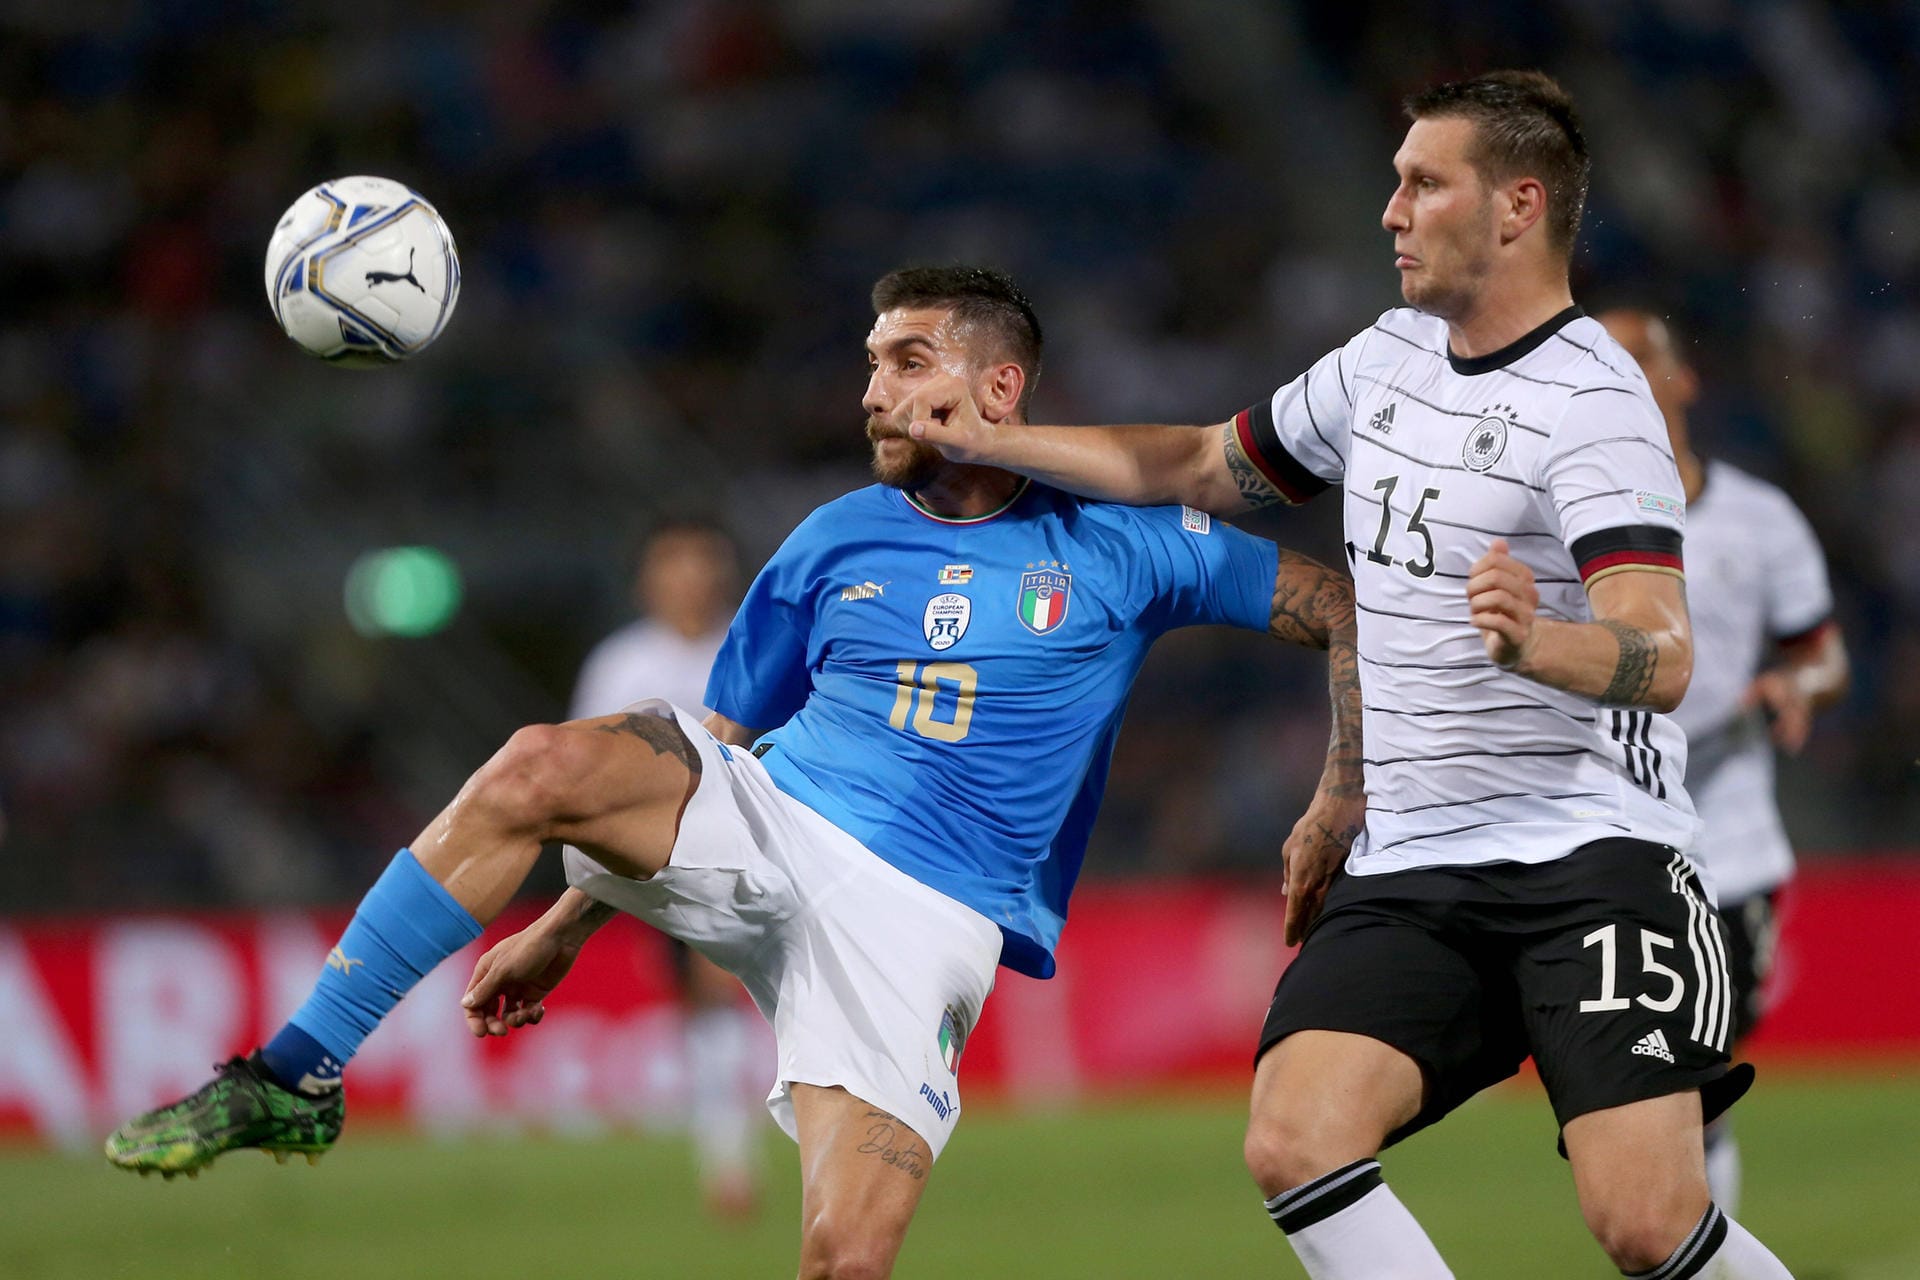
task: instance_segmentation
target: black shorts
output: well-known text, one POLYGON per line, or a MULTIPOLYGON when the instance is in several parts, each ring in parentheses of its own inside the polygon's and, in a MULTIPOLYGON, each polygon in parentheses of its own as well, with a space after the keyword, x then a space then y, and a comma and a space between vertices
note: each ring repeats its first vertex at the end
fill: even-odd
POLYGON ((1768 1006, 1768 981, 1773 970, 1778 938, 1776 911, 1777 890, 1763 892, 1721 907, 1718 911, 1726 941, 1733 998, 1732 1042, 1738 1044, 1755 1030, 1768 1006))
POLYGON ((1737 1099, 1751 1080, 1750 1068, 1728 1069, 1732 1010, 1725 949, 1717 919, 1686 860, 1670 848, 1628 838, 1609 838, 1542 865, 1503 863, 1339 878, 1297 958, 1281 977, 1262 1033, 1260 1053, 1295 1031, 1321 1028, 1367 1035, 1399 1049, 1421 1065, 1426 1079, 1425 1106, 1410 1123, 1387 1137, 1389 1145, 1441 1118, 1478 1091, 1514 1074, 1531 1053, 1561 1126, 1582 1113, 1698 1088, 1709 1119, 1737 1099))

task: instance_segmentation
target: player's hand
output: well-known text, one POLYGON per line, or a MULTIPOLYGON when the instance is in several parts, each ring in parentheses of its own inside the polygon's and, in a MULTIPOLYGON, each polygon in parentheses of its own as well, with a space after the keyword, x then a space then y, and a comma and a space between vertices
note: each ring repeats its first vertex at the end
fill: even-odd
POLYGON ((1746 690, 1741 705, 1743 710, 1760 708, 1770 721, 1772 739, 1785 752, 1797 755, 1805 745, 1811 730, 1813 711, 1811 699, 1792 671, 1776 669, 1762 672, 1746 690))
POLYGON ((992 461, 998 426, 981 418, 967 381, 956 375, 941 373, 930 376, 892 414, 894 424, 914 438, 936 447, 948 460, 964 463, 992 461))
POLYGON ((580 949, 552 932, 534 925, 496 944, 477 961, 461 1004, 470 1030, 476 1037, 504 1036, 513 1028, 538 1024, 544 1016, 544 1001, 570 970, 580 949))
POLYGON ((1531 568, 1510 554, 1506 539, 1495 538, 1487 551, 1472 567, 1467 587, 1471 623, 1480 630, 1487 654, 1496 665, 1509 670, 1520 667, 1533 648, 1539 594, 1531 568))
POLYGON ((1305 814, 1297 821, 1281 851, 1287 900, 1284 930, 1284 942, 1291 947, 1301 941, 1319 914, 1334 877, 1340 872, 1352 844, 1363 828, 1365 800, 1357 787, 1333 787, 1323 780, 1305 814))

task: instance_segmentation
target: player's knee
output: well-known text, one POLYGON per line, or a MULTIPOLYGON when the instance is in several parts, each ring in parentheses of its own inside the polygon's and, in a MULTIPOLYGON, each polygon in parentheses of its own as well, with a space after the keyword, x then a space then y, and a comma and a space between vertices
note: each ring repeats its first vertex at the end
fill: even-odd
POLYGON ((808 1224, 803 1241, 799 1280, 884 1280, 890 1273, 899 1242, 880 1234, 849 1225, 842 1227, 823 1214, 808 1224))
POLYGON ((1582 1206, 1587 1226, 1606 1254, 1621 1271, 1631 1274, 1654 1269, 1667 1260, 1699 1221, 1699 1214, 1676 1210, 1674 1197, 1647 1189, 1630 1191, 1597 1204, 1582 1206))
POLYGON ((1284 1107, 1267 1109, 1250 1118, 1243 1149, 1246 1166, 1265 1197, 1270 1197, 1310 1181, 1355 1157, 1338 1158, 1327 1135, 1303 1113, 1284 1107))
POLYGON ((497 824, 511 830, 538 830, 570 811, 572 794, 578 780, 577 764, 571 761, 574 734, 556 725, 530 725, 517 730, 475 777, 468 801, 497 824))

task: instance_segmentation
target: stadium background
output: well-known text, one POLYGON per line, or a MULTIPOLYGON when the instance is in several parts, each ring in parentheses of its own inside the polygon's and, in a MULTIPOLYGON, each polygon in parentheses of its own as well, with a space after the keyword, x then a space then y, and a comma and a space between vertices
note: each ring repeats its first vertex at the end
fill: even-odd
MULTIPOLYGON (((1577 297, 1669 309, 1706 383, 1694 429, 1701 445, 1784 485, 1822 534, 1856 668, 1853 692, 1782 779, 1818 908, 1800 913, 1808 986, 1778 1048, 1791 1117, 1831 1115, 1839 1133, 1867 1095, 1916 1149, 1912 933, 1920 728, 1920 164, 1920 12, 1903 3, 1685 0, 1288 5, 1006 0, 424 4, 341 10, 238 1, 14 0, 0 14, 0 724, 0 728, 0 968, 44 999, 89 1074, 56 1122, 26 1123, 27 1032, 0 1038, 0 1116, 11 1133, 82 1143, 117 1097, 107 1067, 187 1051, 210 937, 246 996, 239 1036, 285 1012, 270 934, 298 953, 514 725, 556 717, 585 648, 622 619, 632 539, 662 514, 719 513, 757 564, 808 508, 864 480, 858 401, 869 281, 899 263, 981 259, 1009 268, 1033 295, 1051 340, 1036 416, 1067 421, 1224 418, 1398 300, 1379 218, 1405 91, 1493 65, 1542 65, 1582 101, 1598 174, 1574 271, 1577 297), (428 194, 455 229, 466 278, 449 333, 415 365, 358 375, 307 361, 273 327, 260 292, 260 253, 282 208, 316 180, 353 171, 398 177, 428 194), (371 551, 428 546, 459 574, 459 609, 409 638, 342 607, 349 571, 371 551), (97 973, 179 976, 109 998, 97 973)), ((1001 1020, 1044 1040, 1020 1098, 1238 1076, 1246 1009, 1259 1010, 1278 958, 1261 928, 1278 842, 1312 788, 1326 723, 1314 667, 1255 639, 1192 632, 1164 643, 1140 683, 1093 852, 1086 991, 1010 1001, 1001 1020), (1185 981, 1217 1016, 1191 1061, 1061 1072, 1048 1027, 1164 1029, 1185 981), (1217 902, 1207 965, 1160 964, 1159 1002, 1137 1009, 1136 929, 1196 895, 1217 902)), ((1891 1218, 1897 1167, 1821 1139, 1768 1155, 1756 1121, 1756 1182, 1825 1155, 1840 1194, 1795 1261, 1829 1275, 1920 1275, 1920 1236, 1858 1229, 1891 1218)), ((111 1196, 115 1223, 141 1223, 140 1199, 75 1165, 21 1152, 0 1169, 40 1197, 6 1196, 11 1274, 109 1274, 57 1238, 35 1253, 36 1204, 111 1196)), ((1018 1159, 1127 1132, 1162 1099, 1115 1111, 980 1123, 1018 1159)), ((559 1108, 537 1075, 497 1105, 574 1125, 618 1107, 618 1086, 578 1087, 559 1108)), ((1228 1121, 1200 1150, 1237 1232, 1257 1229, 1228 1121)), ((1337 511, 1323 504, 1258 527, 1331 559, 1337 511)), ((990 1235, 989 1197, 941 1188, 922 1216, 990 1235)), ((645 1142, 597 1140, 575 1148, 525 1144, 510 1158, 618 1162, 645 1142)), ((1151 1204, 1184 1167, 1148 1153, 1130 1192, 1151 1204)), ((1129 1273, 1066 1256, 1059 1275, 1129 1273)), ((902 1274, 943 1274, 915 1250, 902 1274)))

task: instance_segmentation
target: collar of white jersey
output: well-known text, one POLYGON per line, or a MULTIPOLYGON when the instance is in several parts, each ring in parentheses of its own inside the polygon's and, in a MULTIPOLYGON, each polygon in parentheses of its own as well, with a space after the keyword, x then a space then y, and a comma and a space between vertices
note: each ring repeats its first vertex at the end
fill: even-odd
POLYGON ((1585 316, 1584 310, 1576 303, 1559 312, 1539 326, 1515 341, 1490 353, 1474 357, 1462 357, 1453 353, 1449 344, 1447 359, 1453 371, 1458 374, 1472 376, 1495 371, 1516 362, 1535 350, 1566 325, 1585 316))
POLYGON ((1032 483, 1030 478, 1022 477, 1016 488, 1005 502, 992 510, 976 516, 966 517, 951 517, 935 512, 921 501, 914 493, 903 490, 899 491, 915 512, 938 523, 953 525, 974 525, 990 521, 1006 513, 1025 495, 1032 483))

